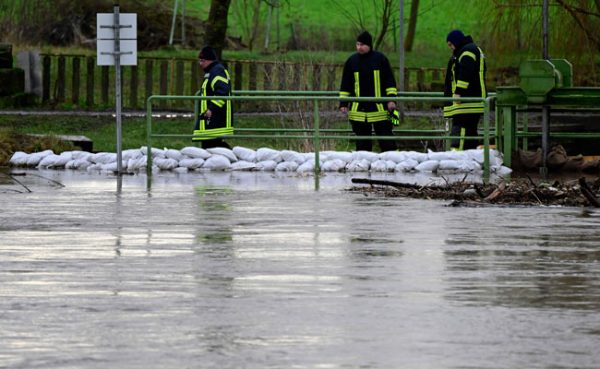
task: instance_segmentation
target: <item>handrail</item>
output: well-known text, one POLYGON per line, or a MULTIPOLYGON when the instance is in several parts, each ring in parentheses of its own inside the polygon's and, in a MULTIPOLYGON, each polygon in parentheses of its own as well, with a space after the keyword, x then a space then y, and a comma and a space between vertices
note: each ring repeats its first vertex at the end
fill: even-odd
MULTIPOLYGON (((319 125, 319 101, 343 101, 352 102, 359 101, 384 102, 388 101, 403 102, 419 101, 440 102, 458 101, 467 102, 484 102, 484 180, 488 182, 490 171, 489 163, 490 127, 490 106, 495 99, 495 95, 485 98, 469 97, 453 98, 455 97, 425 96, 419 95, 390 97, 343 97, 326 95, 321 90, 319 94, 309 95, 290 95, 286 94, 261 96, 219 96, 219 99, 232 101, 253 100, 257 101, 274 100, 286 101, 293 100, 313 101, 313 129, 313 142, 315 153, 315 174, 320 172, 319 148, 321 139, 348 139, 352 140, 363 139, 382 139, 386 140, 403 139, 422 139, 424 136, 321 136, 321 131, 319 125)), ((170 134, 152 135, 152 102, 162 100, 192 100, 196 106, 199 101, 214 99, 214 96, 187 96, 153 95, 147 98, 147 172, 150 177, 152 173, 152 137, 192 137, 188 134, 184 135, 170 134)), ((258 137, 269 138, 298 138, 305 139, 310 137, 302 135, 294 136, 284 135, 262 135, 258 137)), ((438 139, 449 139, 457 137, 447 136, 426 136, 438 139)), ((278 131, 283 133, 292 131, 283 128, 278 131)), ((224 138, 239 137, 234 135, 225 135, 224 138)), ((242 135, 246 138, 253 138, 252 135, 242 135)), ((479 137, 465 137, 469 138, 481 138, 479 137)))

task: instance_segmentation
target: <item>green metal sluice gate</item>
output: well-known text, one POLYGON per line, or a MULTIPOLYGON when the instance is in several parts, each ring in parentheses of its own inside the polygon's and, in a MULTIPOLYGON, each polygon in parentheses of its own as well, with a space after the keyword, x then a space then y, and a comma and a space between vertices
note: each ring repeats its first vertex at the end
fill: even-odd
MULTIPOLYGON (((429 139, 448 140, 458 137, 448 135, 445 131, 433 130, 394 130, 395 136, 356 136, 352 134, 340 135, 340 130, 324 130, 320 129, 319 103, 323 101, 346 101, 350 102, 361 101, 381 102, 394 101, 398 103, 405 102, 447 102, 451 101, 474 102, 484 102, 484 120, 483 136, 466 136, 467 139, 483 139, 484 151, 483 176, 485 181, 489 180, 490 170, 490 159, 489 155, 491 130, 490 125, 491 116, 490 107, 495 97, 494 93, 485 99, 479 98, 455 98, 443 97, 442 93, 404 92, 399 92, 398 96, 393 98, 387 97, 376 98, 372 97, 352 97, 340 98, 336 92, 322 91, 234 91, 234 96, 218 96, 221 100, 244 101, 309 101, 313 103, 313 127, 304 129, 276 128, 239 128, 233 127, 235 134, 219 136, 225 139, 230 138, 245 138, 250 139, 261 138, 312 139, 315 153, 315 174, 320 173, 320 157, 319 153, 321 140, 356 140, 360 139, 409 140, 425 140, 429 139), (419 135, 402 135, 402 133, 422 133, 419 135), (236 135, 235 132, 244 133, 243 135, 236 135), (248 134, 244 132, 252 132, 255 134, 248 134), (298 133, 311 133, 309 135, 298 133), (438 133, 446 133, 442 136, 438 133)), ((186 100, 194 102, 194 120, 198 113, 198 101, 214 99, 214 96, 186 96, 152 95, 147 100, 147 170, 148 176, 152 176, 152 138, 192 138, 192 134, 152 134, 152 115, 153 102, 163 100, 186 100)), ((350 132, 345 130, 341 132, 350 132)))
POLYGON ((547 174, 547 159, 550 142, 550 138, 567 138, 600 139, 600 132, 551 132, 550 121, 551 111, 561 110, 573 113, 597 110, 600 106, 600 88, 594 87, 574 87, 572 66, 566 59, 540 59, 526 61, 521 64, 519 71, 519 86, 497 87, 496 115, 497 143, 498 147, 503 153, 505 165, 511 168, 513 152, 519 145, 519 137, 525 150, 528 146, 528 138, 541 136, 542 164, 539 171, 543 174, 547 174), (542 117, 541 132, 529 132, 527 116, 531 111, 541 111, 542 117), (525 113, 525 119, 518 121, 517 112, 525 113))

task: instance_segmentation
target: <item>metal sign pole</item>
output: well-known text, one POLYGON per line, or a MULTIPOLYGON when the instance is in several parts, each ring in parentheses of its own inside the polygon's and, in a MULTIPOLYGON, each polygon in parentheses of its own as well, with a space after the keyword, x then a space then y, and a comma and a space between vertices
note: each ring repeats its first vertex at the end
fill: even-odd
POLYGON ((120 46, 120 19, 119 4, 114 4, 114 30, 115 40, 114 44, 115 72, 116 117, 116 135, 117 140, 116 144, 117 148, 117 175, 122 175, 122 150, 121 145, 122 141, 121 102, 121 68, 120 61, 121 57, 120 46))

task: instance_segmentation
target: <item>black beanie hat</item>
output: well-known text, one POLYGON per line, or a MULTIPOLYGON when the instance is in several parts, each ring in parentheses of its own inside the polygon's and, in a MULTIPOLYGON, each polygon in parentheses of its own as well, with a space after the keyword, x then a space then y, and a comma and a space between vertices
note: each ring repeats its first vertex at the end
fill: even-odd
POLYGON ((373 43, 371 34, 367 31, 364 31, 358 35, 357 40, 357 41, 367 45, 372 48, 372 43, 373 43))
POLYGON ((451 42, 455 47, 461 47, 464 42, 465 38, 465 36, 461 30, 455 29, 450 32, 447 36, 447 42, 451 42))
POLYGON ((208 46, 204 46, 206 47, 203 47, 198 55, 199 60, 200 59, 209 60, 217 60, 217 56, 215 51, 212 47, 208 46))

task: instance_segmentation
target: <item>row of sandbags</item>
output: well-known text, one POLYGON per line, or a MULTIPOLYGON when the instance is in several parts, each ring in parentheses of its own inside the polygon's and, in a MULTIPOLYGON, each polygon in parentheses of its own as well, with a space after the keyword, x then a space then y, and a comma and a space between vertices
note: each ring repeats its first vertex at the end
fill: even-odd
MULTIPOLYGON (((274 150, 269 148, 251 149, 237 146, 232 149, 222 148, 203 149, 196 147, 186 147, 180 150, 151 148, 153 170, 169 170, 180 171, 199 170, 212 171, 239 170, 305 172, 312 172, 315 168, 315 153, 301 153, 289 150, 274 150)), ((484 158, 483 149, 474 150, 420 153, 413 151, 392 151, 381 153, 363 151, 349 152, 323 151, 319 153, 319 164, 322 171, 377 172, 439 172, 469 173, 481 171, 484 158)), ((19 167, 58 168, 93 171, 117 171, 117 154, 108 152, 92 153, 81 151, 67 151, 57 155, 49 150, 33 153, 17 152, 10 158, 10 164, 19 167)), ((146 171, 148 150, 145 146, 138 149, 123 150, 122 155, 122 170, 130 172, 146 171)), ((510 169, 503 167, 501 154, 495 150, 490 150, 490 167, 492 172, 501 173, 509 173, 510 169)))

